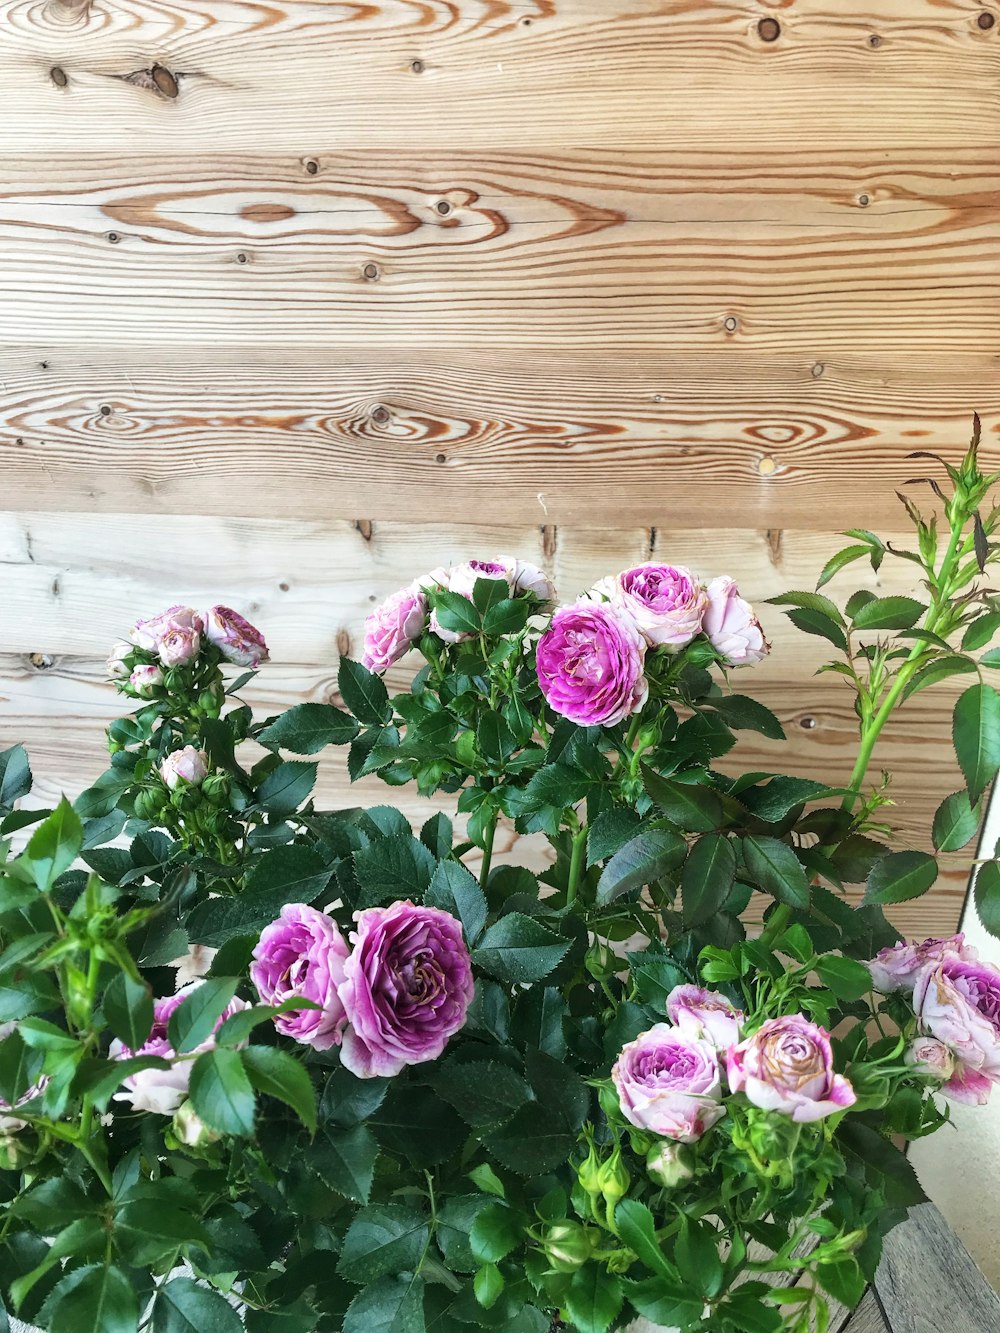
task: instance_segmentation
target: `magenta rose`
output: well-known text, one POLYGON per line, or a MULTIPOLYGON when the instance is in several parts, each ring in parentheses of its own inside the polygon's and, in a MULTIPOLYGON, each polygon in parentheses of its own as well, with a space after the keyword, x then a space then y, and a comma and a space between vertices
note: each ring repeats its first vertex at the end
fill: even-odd
POLYGON ((382 674, 416 644, 424 630, 427 620, 427 601, 424 592, 413 587, 397 591, 367 616, 364 627, 364 643, 361 662, 369 671, 382 674))
POLYGON ((344 964, 349 950, 337 924, 330 916, 305 904, 287 904, 281 910, 279 918, 264 929, 253 952, 254 961, 250 966, 250 977, 264 1004, 277 1005, 292 997, 314 1000, 322 1008, 295 1010, 276 1016, 274 1020, 277 1031, 303 1044, 322 1051, 340 1043, 347 1017, 337 989, 345 978, 344 964))
POLYGON ((872 974, 873 986, 877 991, 886 994, 913 986, 919 974, 929 963, 938 962, 947 957, 955 957, 969 961, 977 961, 978 953, 964 944, 964 934, 960 933, 949 937, 938 938, 932 937, 920 942, 907 943, 903 942, 884 948, 866 964, 872 974))
POLYGON ((355 914, 356 929, 352 936, 352 951, 344 965, 345 979, 337 989, 349 1023, 342 1045, 342 1064, 360 1078, 395 1075, 407 1066, 439 1058, 451 1036, 463 1026, 474 989, 470 960, 459 921, 447 912, 401 900, 389 906, 366 909, 355 914))
POLYGON ((750 604, 741 597, 735 581, 726 575, 710 581, 706 589, 708 601, 701 628, 725 664, 731 667, 737 667, 757 664, 767 656, 770 646, 765 639, 761 625, 750 604))
POLYGON ((956 1100, 983 1104, 989 1096, 991 1084, 1000 1083, 1000 971, 991 965, 950 954, 936 962, 929 963, 918 976, 914 987, 913 1004, 923 1032, 943 1043, 953 1052, 958 1066, 956 1073, 941 1089, 956 1100))
POLYGON ((656 646, 665 645, 675 649, 685 646, 700 632, 707 603, 706 590, 687 569, 649 562, 619 573, 610 584, 609 593, 612 602, 627 612, 649 644, 656 646))
POLYGON ((183 783, 192 786, 200 785, 208 773, 207 753, 189 745, 167 755, 161 762, 159 770, 162 780, 170 790, 174 790, 183 783))
POLYGON ((683 984, 675 987, 666 998, 666 1010, 671 1021, 687 1034, 708 1040, 718 1049, 724 1050, 739 1041, 740 1029, 746 1015, 723 994, 694 985, 683 984))
POLYGON ((823 1028, 799 1014, 767 1020, 753 1035, 727 1052, 727 1074, 732 1092, 743 1091, 751 1103, 763 1109, 787 1114, 799 1124, 816 1121, 845 1109, 857 1100, 848 1079, 834 1072, 830 1036, 823 1028))
POLYGON ((215 605, 203 614, 204 632, 209 641, 216 645, 227 662, 244 667, 256 668, 268 660, 268 650, 264 637, 256 627, 235 611, 222 605, 215 605))
MULTIPOLYGON (((172 1014, 200 983, 195 983, 170 996, 157 999, 154 1005, 154 1021, 150 1033, 142 1047, 134 1052, 118 1039, 113 1040, 109 1049, 109 1058, 120 1060, 141 1056, 155 1056, 167 1061, 174 1061, 169 1069, 145 1069, 129 1076, 122 1082, 126 1091, 117 1095, 116 1100, 129 1102, 135 1110, 172 1116, 187 1096, 193 1062, 191 1058, 178 1060, 168 1037, 168 1026, 172 1014)), ((212 1034, 189 1055, 201 1053, 214 1047, 216 1033, 229 1016, 249 1007, 245 1001, 234 997, 216 1022, 212 1034)))
POLYGON ((711 1042, 685 1033, 662 1022, 643 1033, 623 1047, 611 1072, 622 1113, 636 1127, 682 1143, 694 1143, 725 1114, 721 1101, 721 1080, 718 1052, 711 1042))
POLYGON ((613 606, 584 600, 557 611, 537 644, 536 667, 541 691, 554 711, 583 726, 601 724, 609 727, 641 709, 649 693, 644 671, 645 642, 632 621, 613 606))

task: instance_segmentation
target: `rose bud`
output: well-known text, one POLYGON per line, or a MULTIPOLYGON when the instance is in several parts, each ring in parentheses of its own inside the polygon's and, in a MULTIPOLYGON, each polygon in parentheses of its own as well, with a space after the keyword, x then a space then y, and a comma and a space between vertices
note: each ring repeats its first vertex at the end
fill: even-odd
POLYGON ((671 1141, 657 1143, 646 1155, 646 1172, 654 1182, 664 1188, 672 1189, 693 1176, 693 1167, 690 1160, 690 1151, 683 1146, 671 1141))
POLYGON ((752 1104, 763 1109, 789 1115, 797 1123, 809 1123, 836 1113, 854 1104, 856 1096, 849 1080, 834 1072, 829 1033, 800 1014, 767 1020, 751 1037, 729 1049, 726 1056, 729 1085, 733 1092, 743 1091, 752 1104))
POLYGON ((164 678, 162 670, 157 665, 141 665, 134 668, 129 678, 130 686, 140 698, 152 698, 156 691, 163 686, 164 678))
POLYGON ((208 773, 208 755, 190 744, 167 755, 160 764, 160 776, 168 789, 175 790, 183 784, 190 786, 199 786, 208 773))
POLYGON ((227 662, 244 667, 256 668, 262 663, 268 661, 268 649, 263 636, 257 628, 231 608, 216 604, 203 614, 205 636, 216 645, 227 662))
POLYGON ((130 672, 125 660, 135 651, 133 645, 120 640, 112 648, 106 663, 106 670, 108 678, 114 680, 120 680, 129 676, 130 672))
MULTIPOLYGON (((505 596, 511 595, 514 574, 514 562, 503 558, 492 561, 471 560, 453 568, 448 574, 448 587, 451 592, 456 593, 471 601, 476 583, 481 580, 497 580, 505 585, 505 596)), ((432 631, 447 643, 456 643, 464 641, 472 637, 470 633, 448 629, 441 625, 435 610, 431 615, 430 624, 432 631)))
POLYGON ((512 586, 512 591, 515 595, 521 593, 532 593, 543 606, 553 602, 555 595, 555 588, 549 576, 543 571, 528 562, 518 559, 514 563, 514 572, 512 586))
POLYGON ((600 1234, 593 1228, 587 1228, 572 1220, 563 1220, 551 1224, 545 1228, 541 1242, 551 1269, 556 1272, 571 1273, 582 1267, 590 1257, 599 1242, 600 1234))
POLYGON ((687 569, 650 562, 619 573, 610 584, 610 600, 629 615, 650 645, 667 647, 676 650, 688 644, 701 631, 703 618, 708 602, 706 590, 687 569))
POLYGON ((645 641, 632 620, 610 605, 580 600, 576 605, 558 609, 539 641, 536 653, 536 667, 540 688, 552 710, 583 726, 596 725, 612 726, 641 709, 648 696, 648 683, 644 674, 645 641))
POLYGON ((612 1080, 618 1092, 621 1112, 636 1127, 684 1143, 694 1143, 726 1113, 721 1103, 721 1080, 718 1053, 711 1042, 688 1035, 661 1022, 623 1047, 612 1071, 612 1080))
POLYGON ((418 643, 427 623, 427 600, 424 592, 408 587, 395 593, 367 616, 364 625, 364 643, 361 662, 370 671, 381 675, 418 643))
POLYGON ((718 1048, 723 1050, 738 1042, 745 1015, 724 994, 693 985, 681 984, 672 990, 666 1000, 666 1009, 671 1022, 690 1035, 707 1039, 718 1048))
POLYGON ((917 1037, 909 1046, 904 1055, 904 1063, 913 1068, 916 1073, 932 1077, 944 1082, 950 1079, 955 1072, 956 1062, 952 1051, 943 1043, 932 1037, 917 1037))
POLYGON ((735 580, 723 575, 711 581, 707 588, 708 605, 705 611, 702 629, 724 663, 731 667, 754 665, 763 660, 770 650, 759 621, 750 605, 740 596, 735 580))
POLYGON ((207 1126, 197 1114, 191 1101, 186 1099, 178 1108, 174 1114, 172 1125, 172 1131, 177 1142, 191 1149, 199 1149, 218 1141, 222 1137, 219 1133, 207 1126))

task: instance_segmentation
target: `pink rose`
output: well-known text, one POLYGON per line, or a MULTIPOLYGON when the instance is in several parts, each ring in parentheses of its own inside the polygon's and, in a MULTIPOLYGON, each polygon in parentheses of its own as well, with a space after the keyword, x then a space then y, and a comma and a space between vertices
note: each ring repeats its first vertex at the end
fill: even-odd
POLYGON ((176 605, 148 619, 137 621, 130 633, 130 638, 133 643, 148 652, 158 652, 161 640, 166 633, 176 630, 196 631, 199 637, 205 626, 200 615, 190 607, 176 605))
POLYGON ((169 668, 183 665, 195 659, 201 650, 201 632, 196 628, 178 625, 170 627, 160 636, 158 644, 158 655, 163 665, 169 668))
POLYGON ((947 1046, 956 1058, 958 1069, 942 1090, 956 1099, 981 1104, 988 1098, 991 1084, 1000 1083, 1000 970, 990 965, 951 954, 929 964, 918 975, 914 988, 913 1003, 922 1030, 947 1046))
POLYGON ((790 1015, 766 1021, 753 1035, 727 1051, 727 1074, 732 1092, 743 1091, 751 1103, 763 1109, 788 1114, 797 1123, 809 1123, 844 1110, 857 1100, 849 1080, 834 1072, 830 1038, 827 1032, 801 1015, 790 1015))
POLYGON ((735 581, 727 576, 721 576, 711 581, 707 588, 708 605, 705 611, 702 628, 724 663, 732 668, 757 664, 765 658, 770 650, 759 621, 750 605, 740 595, 735 581))
POLYGON ((427 592, 438 588, 449 589, 451 572, 449 568, 443 566, 439 566, 427 573, 416 577, 410 586, 410 590, 427 592))
MULTIPOLYGON (((502 581, 506 586, 506 596, 511 594, 514 575, 514 562, 503 557, 493 561, 474 559, 452 568, 448 573, 447 590, 462 596, 471 602, 476 582, 484 579, 502 581)), ((464 641, 471 637, 470 633, 447 629, 441 625, 434 610, 430 620, 432 630, 447 643, 456 643, 464 641)))
POLYGON ((649 644, 656 646, 665 645, 675 649, 685 646, 700 632, 707 603, 706 590, 687 569, 649 562, 624 571, 616 576, 610 587, 611 600, 631 617, 649 644))
POLYGON ((425 594, 411 587, 395 593, 367 616, 364 627, 364 643, 361 661, 368 670, 381 674, 402 657, 416 644, 424 630, 427 620, 427 603, 425 594))
POLYGON ((222 605, 216 605, 203 613, 204 631, 207 638, 218 647, 224 659, 231 664, 254 668, 269 660, 268 649, 263 636, 257 628, 235 611, 222 605))
MULTIPOLYGON (((154 1022, 149 1035, 141 1048, 134 1052, 118 1039, 113 1040, 109 1049, 110 1059, 122 1060, 140 1056, 153 1056, 174 1062, 169 1069, 146 1069, 129 1076, 122 1082, 126 1091, 117 1095, 115 1099, 130 1103, 134 1110, 172 1116, 187 1096, 193 1061, 192 1057, 178 1060, 168 1038, 168 1025, 172 1014, 200 983, 195 983, 170 996, 157 999, 154 1005, 154 1022)), ((234 997, 219 1017, 211 1035, 189 1055, 199 1054, 214 1047, 216 1033, 229 1016, 249 1007, 245 1001, 234 997)))
POLYGON ((119 640, 112 648, 106 663, 106 672, 109 679, 120 680, 128 677, 130 673, 129 668, 126 664, 126 660, 134 651, 134 645, 119 640))
POLYGON ((533 593, 543 605, 548 605, 555 597, 554 585, 548 575, 534 565, 518 558, 514 563, 512 591, 514 595, 527 592, 533 593))
POLYGON ((976 961, 978 957, 977 951, 964 945, 964 934, 960 933, 949 937, 937 938, 931 937, 919 943, 900 942, 879 951, 875 958, 866 964, 872 975, 874 989, 886 994, 913 986, 919 973, 930 963, 954 956, 969 961, 976 961))
POLYGON ((130 686, 140 698, 151 698, 156 690, 164 684, 164 676, 162 671, 157 665, 141 665, 134 668, 129 678, 130 686))
POLYGON ((682 1143, 694 1143, 725 1114, 721 1102, 721 1081, 718 1052, 712 1043, 661 1022, 623 1047, 611 1072, 622 1113, 634 1126, 682 1143))
POLYGON ((165 756, 160 765, 160 775, 164 783, 170 790, 174 790, 182 783, 192 786, 197 786, 204 780, 208 771, 208 758, 206 753, 190 744, 165 756))
POLYGON ((337 987, 349 1024, 342 1043, 342 1064, 359 1078, 394 1076, 407 1066, 438 1059, 451 1036, 462 1027, 475 990, 469 955, 458 920, 440 909, 418 906, 405 899, 386 907, 369 908, 354 914, 357 928, 352 937, 352 951, 344 965, 345 980, 337 987))
POLYGON ((294 1010, 274 1017, 276 1031, 321 1051, 340 1044, 346 1016, 337 988, 345 979, 344 962, 350 952, 336 922, 328 915, 304 904, 286 904, 275 922, 265 928, 253 953, 250 975, 263 1003, 271 1005, 279 1004, 292 996, 317 1002, 323 1008, 294 1010))
POLYGON ((552 710, 581 725, 614 725, 642 708, 648 695, 648 683, 644 674, 645 641, 630 619, 614 607, 582 599, 574 605, 557 610, 536 649, 536 668, 541 690, 552 710))
POLYGON ((666 1010, 671 1021, 687 1034, 710 1041, 717 1048, 723 1050, 738 1042, 745 1015, 723 994, 694 985, 681 984, 675 987, 666 998, 666 1010))
POLYGON ((912 1068, 918 1073, 936 1078, 943 1082, 950 1079, 955 1071, 955 1058, 950 1049, 937 1039, 930 1037, 917 1037, 909 1046, 904 1054, 904 1063, 912 1068))

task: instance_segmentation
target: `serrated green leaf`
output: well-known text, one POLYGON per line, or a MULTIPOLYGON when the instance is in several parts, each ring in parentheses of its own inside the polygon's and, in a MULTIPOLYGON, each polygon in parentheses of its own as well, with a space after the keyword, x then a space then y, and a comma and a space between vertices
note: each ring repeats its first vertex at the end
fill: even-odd
POLYGON ((452 914, 461 921, 467 942, 471 946, 477 942, 486 922, 488 909, 485 896, 479 882, 464 865, 456 861, 442 861, 436 868, 424 898, 425 905, 439 908, 452 914))
POLYGON ((717 794, 706 781, 688 783, 661 776, 647 765, 642 764, 641 769, 644 788, 651 799, 666 815, 681 830, 693 832, 705 832, 717 829, 724 821, 722 802, 717 794))
POLYGON ((236 1311, 220 1293, 190 1277, 175 1277, 157 1289, 153 1321, 153 1333, 241 1333, 242 1323, 236 1311))
POLYGON ((803 632, 826 639, 846 654, 848 650, 847 638, 840 625, 828 616, 808 608, 792 609, 786 613, 790 622, 803 632))
POLYGON ((268 774, 261 784, 256 794, 256 803, 272 816, 283 817, 293 813, 307 800, 315 784, 317 769, 317 763, 291 759, 282 763, 268 774))
POLYGON ((961 644, 962 649, 968 651, 974 651, 984 646, 992 640, 1000 629, 1000 612, 989 612, 979 616, 968 625, 964 633, 961 644))
POLYGON ((356 1213, 344 1237, 337 1271, 350 1281, 367 1284, 382 1276, 415 1269, 426 1244, 429 1224, 425 1215, 411 1207, 396 1203, 370 1205, 356 1213))
POLYGON ((354 718, 331 704, 309 702, 297 705, 280 715, 275 722, 261 732, 258 738, 262 744, 275 746, 301 755, 315 754, 329 745, 341 745, 351 742, 358 734, 358 725, 354 718))
POLYGON ((252 1133, 254 1124, 255 1096, 238 1051, 216 1047, 198 1056, 193 1066, 190 1083, 190 1097, 196 1111, 205 1124, 223 1134, 245 1136, 252 1133))
POLYGON ((478 635, 482 625, 482 616, 471 600, 459 594, 446 590, 437 590, 434 595, 434 602, 437 621, 443 628, 455 633, 478 635))
POLYGON ((280 1100, 291 1108, 311 1133, 315 1133, 317 1125, 316 1094, 307 1070, 294 1056, 276 1047, 266 1046, 251 1046, 242 1051, 242 1062, 250 1083, 257 1091, 280 1100))
POLYGON ((679 834, 667 829, 649 829, 632 839, 613 856, 603 870, 597 889, 597 902, 604 906, 621 895, 654 882, 678 867, 683 862, 687 849, 685 841, 679 834))
POLYGON ((773 712, 750 696, 739 694, 732 694, 710 699, 706 702, 722 716, 728 726, 737 730, 753 730, 769 739, 782 740, 786 738, 781 722, 773 712))
POLYGON ((360 663, 346 657, 341 657, 338 671, 338 683, 340 694, 346 706, 359 721, 368 725, 380 726, 390 721, 392 713, 385 684, 380 676, 370 671, 360 663))
POLYGON ((835 603, 825 596, 814 592, 802 591, 791 591, 766 600, 769 604, 803 609, 820 614, 840 626, 844 626, 843 616, 835 603))
POLYGON ((824 566, 816 585, 817 590, 825 585, 843 568, 858 559, 870 556, 873 548, 869 545, 862 545, 858 544, 844 548, 835 554, 824 566))
POLYGON ((436 1091, 455 1108, 465 1121, 474 1128, 494 1127, 509 1119, 519 1107, 532 1098, 532 1092, 526 1081, 512 1069, 493 1060, 462 1060, 450 1059, 435 1069, 433 1083, 436 1091))
POLYGON ((367 1125, 359 1124, 349 1128, 342 1129, 332 1127, 318 1136, 307 1152, 305 1162, 332 1190, 346 1198, 363 1205, 369 1201, 379 1149, 377 1140, 367 1125))
POLYGON ((865 904, 889 904, 907 901, 922 895, 934 884, 938 873, 938 866, 935 858, 925 853, 914 851, 903 851, 888 854, 875 863, 867 879, 867 887, 864 899, 865 904))
POLYGON ((234 996, 240 979, 220 977, 206 979, 192 989, 175 1011, 171 1014, 168 1025, 168 1039, 176 1053, 190 1052, 203 1043, 212 1033, 223 1012, 234 996))
POLYGON ((540 980, 556 967, 569 948, 569 940, 558 936, 539 922, 520 913, 515 912, 504 915, 486 931, 472 956, 475 966, 505 982, 518 984, 540 980))
POLYGON ((971 802, 978 802, 987 786, 993 781, 1000 766, 1000 694, 990 686, 978 683, 965 691, 955 705, 953 721, 953 740, 960 767, 965 777, 971 802))
POLYGON ((64 796, 54 811, 39 827, 29 840, 23 860, 36 886, 43 892, 49 891, 57 878, 70 867, 81 851, 83 839, 83 828, 79 817, 64 796))
POLYGON ((60 1280, 47 1299, 46 1307, 49 1312, 47 1327, 50 1333, 127 1333, 136 1333, 139 1320, 138 1298, 129 1277, 119 1267, 93 1264, 72 1270, 60 1280))
POLYGON ((732 842, 724 835, 713 833, 700 837, 690 850, 681 875, 681 899, 684 924, 693 927, 709 921, 722 907, 732 887, 736 870, 736 855, 732 842))
POLYGON ((102 1006, 105 1018, 113 1034, 120 1039, 130 1051, 138 1051, 146 1041, 153 1025, 154 1011, 152 992, 148 984, 136 980, 123 971, 112 980, 105 993, 102 1006))
POLYGON ((883 598, 876 598, 869 602, 858 611, 854 619, 854 629, 858 631, 871 630, 903 630, 912 628, 926 611, 928 607, 915 599, 903 596, 892 596, 883 598))
POLYGON ((980 804, 971 805, 967 791, 963 790, 945 798, 939 806, 934 816, 932 832, 933 845, 938 852, 954 852, 967 845, 977 833, 982 813, 980 804))
POLYGON ((980 920, 985 929, 995 937, 1000 937, 1000 865, 995 861, 989 861, 979 866, 976 872, 974 887, 974 902, 980 920))
POLYGON ((742 839, 742 853, 748 871, 756 884, 779 901, 800 910, 808 909, 809 902, 809 883, 804 869, 790 846, 775 838, 747 836, 742 839))

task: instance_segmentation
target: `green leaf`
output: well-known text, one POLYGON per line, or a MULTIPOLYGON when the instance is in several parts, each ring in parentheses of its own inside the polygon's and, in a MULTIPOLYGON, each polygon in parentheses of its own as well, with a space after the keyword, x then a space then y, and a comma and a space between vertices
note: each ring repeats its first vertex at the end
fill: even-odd
POLYGON ((478 634, 482 624, 482 617, 472 601, 456 593, 445 590, 437 590, 434 595, 434 603, 437 620, 443 628, 457 633, 478 634))
POLYGON ((283 906, 291 902, 309 903, 325 890, 330 881, 330 872, 319 853, 311 847, 291 845, 270 849, 255 859, 251 873, 243 890, 236 896, 229 898, 216 897, 199 904, 188 916, 186 926, 192 940, 214 947, 219 947, 240 936, 258 936, 262 929, 278 917, 283 906))
POLYGON ((825 585, 843 568, 854 561, 870 555, 872 548, 868 545, 853 545, 842 549, 833 556, 824 566, 816 585, 817 590, 825 585))
POLYGON ((315 1133, 317 1125, 316 1095, 308 1072, 298 1059, 281 1049, 270 1046, 251 1046, 242 1051, 242 1062, 250 1082, 258 1091, 281 1101, 292 1109, 311 1133, 315 1133))
POLYGON ((370 725, 383 725, 391 719, 392 713, 385 684, 380 676, 370 671, 361 664, 346 657, 342 657, 339 664, 338 683, 341 696, 347 707, 360 722, 370 725))
POLYGON ((962 790, 945 798, 936 811, 933 822, 932 838, 935 849, 940 852, 954 852, 967 845, 977 833, 981 816, 981 804, 974 806, 970 803, 966 790, 962 790))
POLYGON ((295 996, 291 996, 277 1005, 260 1005, 236 1011, 228 1017, 217 1031, 215 1038, 218 1045, 238 1046, 247 1041, 255 1028, 263 1024, 271 1022, 276 1016, 287 1012, 323 1008, 319 1003, 295 996))
POLYGON ((686 926, 697 926, 707 923, 722 907, 734 882, 736 869, 736 854, 732 842, 725 835, 712 833, 699 838, 690 850, 681 875, 681 895, 683 919, 686 926))
POLYGON ((302 755, 315 754, 327 746, 347 744, 357 736, 359 728, 355 719, 333 705, 320 703, 304 703, 295 706, 278 717, 275 722, 261 732, 258 738, 262 744, 281 748, 302 755))
POLYGON ((503 716, 498 712, 487 710, 481 714, 477 731, 477 740, 480 753, 491 767, 500 769, 516 748, 516 740, 512 731, 503 716))
POLYGON ((318 1137, 306 1153, 306 1164, 335 1192, 356 1203, 367 1204, 369 1200, 379 1148, 377 1140, 367 1125, 359 1124, 347 1129, 330 1128, 318 1137))
POLYGON ((409 834, 378 839, 354 854, 354 868, 362 891, 358 906, 369 907, 390 900, 408 898, 419 901, 431 883, 436 867, 434 858, 424 844, 409 834))
POLYGON ((234 996, 239 982, 238 978, 206 978, 190 992, 170 1017, 168 1025, 168 1038, 172 1047, 178 1054, 192 1051, 206 1040, 212 1033, 223 1012, 234 996))
POLYGON ((488 1204, 477 1213, 470 1232, 470 1249, 473 1256, 479 1263, 496 1263, 503 1259, 522 1243, 528 1219, 521 1213, 500 1202, 488 1204))
POLYGON ((674 1283, 679 1283, 679 1272, 663 1253, 656 1236, 656 1223, 649 1208, 636 1200, 624 1199, 617 1206, 614 1216, 620 1237, 652 1273, 674 1283))
POLYGON ((424 1214, 402 1204, 386 1203, 368 1206, 356 1213, 344 1237, 337 1271, 349 1281, 367 1284, 384 1275, 414 1270, 423 1252, 428 1236, 428 1222, 424 1214))
POLYGON ((564 1299, 575 1329, 582 1333, 606 1333, 619 1314, 623 1300, 621 1284, 617 1278, 597 1262, 589 1262, 574 1273, 564 1299))
POLYGON ((531 606, 526 599, 520 598, 515 600, 505 599, 494 604, 485 614, 483 620, 483 631, 487 636, 494 637, 519 633, 527 623, 531 613, 531 606))
POLYGON ((191 1244, 206 1245, 209 1238, 199 1220, 191 1213, 162 1197, 133 1199, 117 1214, 115 1224, 115 1243, 120 1257, 132 1267, 154 1265, 175 1257, 179 1248, 191 1244))
POLYGON ((721 715, 729 727, 738 730, 752 730, 770 739, 781 740, 786 738, 781 722, 773 712, 750 696, 739 694, 733 694, 707 700, 708 704, 721 715))
POLYGON ((136 1333, 139 1320, 138 1297, 127 1274, 115 1266, 88 1265, 73 1270, 63 1277, 47 1298, 46 1307, 49 1312, 47 1326, 49 1333, 131 1333, 136 1333))
POLYGON ((317 769, 317 763, 297 760, 283 762, 268 775, 261 784, 256 794, 256 803, 273 816, 284 817, 296 811, 308 798, 315 784, 317 769))
POLYGON ((22 745, 16 745, 0 752, 0 809, 9 810, 17 800, 28 794, 32 785, 32 776, 26 751, 22 745))
POLYGON ((975 876, 974 889, 974 900, 979 919, 986 930, 995 937, 1000 937, 1000 865, 995 861, 989 861, 979 866, 975 876))
POLYGON ((705 832, 716 830, 724 821, 722 802, 707 781, 688 783, 663 777, 643 763, 641 767, 643 784, 648 795, 676 826, 684 831, 705 832))
POLYGON ((112 767, 102 774, 92 786, 81 793, 74 802, 74 809, 82 819, 102 818, 110 815, 126 791, 132 787, 134 781, 131 769, 112 767))
POLYGON ((976 618, 966 628, 961 644, 962 649, 968 651, 974 651, 984 646, 992 640, 1000 628, 1000 612, 990 612, 976 618))
POLYGON ((390 1087, 390 1080, 383 1078, 360 1079, 342 1067, 333 1070, 323 1091, 320 1104, 320 1119, 323 1123, 330 1122, 340 1126, 349 1127, 366 1122, 380 1107, 390 1087))
POLYGON ((447 911, 461 921, 466 940, 470 947, 476 943, 485 925, 487 917, 487 903, 479 882, 465 866, 457 861, 441 861, 436 868, 424 898, 425 904, 447 911))
POLYGON ((951 654, 937 656, 915 674, 904 689, 902 698, 906 700, 922 690, 954 675, 975 673, 977 669, 975 662, 972 658, 951 654))
POLYGON ((795 777, 775 776, 765 785, 750 787, 738 793, 738 800, 756 817, 768 823, 780 823, 798 806, 811 801, 845 794, 849 789, 829 786, 811 779, 795 777))
POLYGON ((1000 765, 1000 694, 990 686, 977 683, 963 693, 955 705, 953 721, 953 740, 959 763, 966 780, 971 802, 978 802, 986 788, 994 779, 1000 765))
POLYGON ((198 1056, 193 1066, 190 1084, 190 1096, 196 1111, 206 1125, 224 1134, 243 1136, 253 1133, 255 1098, 239 1052, 226 1048, 216 1047, 198 1056))
POLYGON ((344 1316, 343 1333, 425 1333, 426 1327, 423 1302, 424 1284, 417 1276, 383 1276, 356 1295, 344 1316))
POLYGON ((789 606, 805 609, 811 612, 819 613, 840 626, 844 625, 843 617, 837 606, 826 596, 806 591, 792 591, 766 600, 770 605, 789 606))
POLYGON ((859 1303, 867 1285, 867 1280, 855 1258, 850 1255, 842 1255, 833 1260, 817 1263, 815 1271, 820 1284, 827 1293, 849 1309, 852 1309, 859 1303))
POLYGON ((680 1230, 675 1241, 674 1256, 682 1280, 707 1298, 718 1296, 723 1280, 723 1267, 719 1254, 719 1234, 708 1223, 693 1221, 687 1214, 680 1217, 680 1230))
POLYGON ((907 901, 922 895, 934 884, 938 873, 938 866, 935 858, 925 853, 914 851, 904 851, 886 855, 876 862, 868 876, 864 904, 889 904, 907 901))
POLYGON ((599 905, 606 905, 621 895, 654 882, 678 867, 685 858, 687 846, 682 836, 668 829, 650 829, 635 837, 617 852, 604 868, 597 889, 597 901, 599 905))
POLYGON ((979 660, 979 665, 991 668, 1000 668, 1000 648, 995 648, 983 653, 979 660))
POLYGON ((870 992, 872 985, 871 973, 864 965, 850 958, 836 955, 826 955, 817 960, 815 970, 821 982, 831 990, 841 1000, 849 1002, 858 1000, 870 992))
POLYGON ((696 1296, 681 1285, 676 1277, 671 1281, 661 1277, 623 1282, 625 1294, 637 1312, 655 1325, 672 1329, 676 1326, 694 1325, 700 1320, 704 1303, 701 1297, 696 1296))
POLYGON ((64 796, 55 810, 39 827, 31 837, 24 854, 24 861, 34 882, 42 892, 48 892, 58 877, 70 867, 81 851, 83 839, 83 827, 80 819, 64 796))
POLYGON ((157 1289, 153 1321, 153 1333, 241 1333, 242 1323, 235 1310, 221 1294, 207 1286, 188 1277, 175 1277, 157 1289))
POLYGON ((518 984, 540 980, 555 968, 568 949, 570 941, 555 934, 539 922, 520 913, 513 912, 503 916, 487 930, 472 955, 475 966, 502 981, 518 984))
POLYGON ((512 1069, 493 1060, 460 1060, 452 1058, 434 1069, 433 1085, 441 1097, 452 1105, 472 1128, 494 1127, 509 1119, 517 1109, 532 1098, 531 1090, 525 1080, 512 1069))
POLYGON ((592 866, 611 857, 634 837, 640 821, 640 816, 632 809, 613 808, 601 812, 588 827, 587 846, 587 866, 592 866))
POLYGON ((838 623, 820 612, 809 609, 798 609, 787 612, 788 619, 799 629, 806 633, 827 639, 843 652, 848 652, 848 643, 845 633, 838 623))
POLYGON ((484 1163, 468 1173, 470 1179, 485 1193, 501 1198, 505 1197, 505 1190, 502 1183, 489 1163, 484 1163))
POLYGON ((140 1049, 148 1037, 153 1025, 154 1011, 152 992, 148 984, 135 980, 123 971, 115 977, 106 990, 103 1001, 104 1016, 113 1034, 121 1040, 128 1049, 134 1052, 140 1049))
POLYGON ((900 630, 912 628, 927 610, 925 605, 913 598, 902 596, 892 596, 883 598, 877 598, 865 604, 857 613, 853 621, 855 630, 900 630))
POLYGON ((862 1163, 869 1188, 879 1190, 888 1208, 908 1208, 925 1201, 926 1197, 912 1166, 902 1152, 872 1128, 860 1122, 858 1116, 848 1116, 838 1125, 836 1141, 846 1154, 862 1163))
POLYGON ((775 838, 746 836, 742 840, 742 854, 749 874, 759 887, 773 896, 780 902, 801 910, 807 910, 809 903, 809 882, 802 866, 791 847, 775 838))

